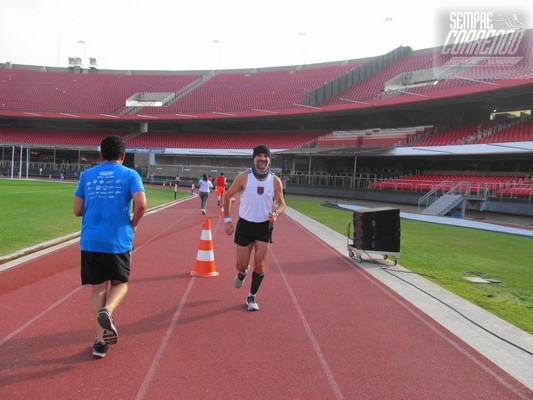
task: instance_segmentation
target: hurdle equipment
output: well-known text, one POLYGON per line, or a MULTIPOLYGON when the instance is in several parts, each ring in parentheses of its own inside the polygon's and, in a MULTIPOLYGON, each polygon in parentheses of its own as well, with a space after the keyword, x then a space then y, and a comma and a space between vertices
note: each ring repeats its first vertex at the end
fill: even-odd
POLYGON ((199 247, 196 260, 195 269, 191 273, 192 276, 205 277, 219 276, 219 272, 216 271, 214 257, 213 244, 212 237, 210 220, 209 218, 205 218, 203 225, 199 247))

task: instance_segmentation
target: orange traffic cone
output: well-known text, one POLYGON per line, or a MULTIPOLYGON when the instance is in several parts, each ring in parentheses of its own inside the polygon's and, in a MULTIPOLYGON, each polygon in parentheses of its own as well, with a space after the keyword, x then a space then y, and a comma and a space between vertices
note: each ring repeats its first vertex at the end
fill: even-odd
POLYGON ((218 276, 220 273, 216 271, 215 267, 213 247, 210 220, 211 219, 207 218, 204 221, 203 226, 195 268, 191 273, 192 276, 207 277, 218 276))
POLYGON ((221 208, 220 213, 220 217, 223 218, 225 217, 224 210, 224 208, 221 208))
POLYGON ((234 204, 236 202, 236 198, 235 197, 231 197, 230 200, 230 204, 234 204))

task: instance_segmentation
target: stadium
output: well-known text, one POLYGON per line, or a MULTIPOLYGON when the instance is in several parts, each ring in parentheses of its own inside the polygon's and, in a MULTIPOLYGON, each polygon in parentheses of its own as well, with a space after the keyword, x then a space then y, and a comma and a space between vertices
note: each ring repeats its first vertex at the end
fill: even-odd
MULTIPOLYGON (((533 192, 533 30, 519 29, 493 43, 520 41, 511 58, 494 50, 466 57, 455 55, 483 47, 485 40, 418 50, 399 46, 380 56, 320 63, 249 69, 166 71, 100 69, 94 58, 87 65, 73 56, 66 68, 7 63, 0 63, 0 178, 6 183, 5 212, 4 234, 15 237, 15 225, 38 225, 47 234, 70 217, 74 182, 80 174, 100 162, 99 145, 104 137, 117 134, 125 139, 127 152, 124 164, 141 173, 147 194, 162 193, 136 233, 131 293, 115 315, 121 339, 104 360, 91 357, 94 323, 89 317, 90 285, 80 285, 80 232, 24 250, 1 262, 0 294, 3 303, 0 348, 4 361, 0 396, 12 399, 44 398, 205 399, 530 399, 533 392, 531 334, 496 315, 490 307, 508 309, 530 330, 530 271, 522 260, 530 258, 530 241, 533 192), (308 198, 335 198, 361 204, 388 203, 406 205, 424 215, 423 221, 445 218, 454 226, 466 213, 489 214, 520 221, 520 234, 508 223, 480 223, 506 229, 501 233, 452 227, 403 219, 402 245, 410 249, 405 260, 426 268, 423 272, 411 271, 387 257, 376 261, 367 252, 362 259, 347 253, 345 235, 289 204, 276 226, 274 244, 269 251, 267 284, 262 287, 260 313, 250 313, 234 280, 235 245, 224 227, 227 218, 213 200, 205 217, 190 186, 200 175, 224 173, 230 180, 250 165, 253 147, 264 143, 272 150, 272 172, 288 180, 287 201, 317 203, 308 198), (24 196, 35 198, 37 204, 23 224, 17 218, 24 196), (179 176, 183 197, 169 202, 168 186, 179 176), (452 285, 467 285, 468 298, 453 293, 452 285), (208 264, 213 277, 197 275, 199 265, 208 264), (68 218, 60 219, 50 209, 68 210, 68 218), (487 303, 476 304, 475 296, 487 298, 487 303)), ((325 216, 342 219, 346 210, 318 205, 325 216)), ((392 229, 399 246, 400 224, 392 229)), ((399 223, 399 209, 392 210, 399 223)))
POLYGON ((126 138, 129 153, 126 163, 152 182, 160 184, 172 181, 177 174, 184 186, 204 172, 215 176, 222 170, 230 180, 248 164, 252 146, 265 142, 273 151, 273 170, 289 180, 288 193, 386 201, 417 205, 423 211, 443 196, 449 200, 429 211, 438 216, 470 210, 532 216, 533 124, 531 119, 533 80, 533 31, 523 29, 515 64, 493 67, 494 57, 471 57, 470 62, 458 62, 452 52, 436 48, 413 51, 408 47, 399 47, 381 56, 317 64, 241 70, 167 71, 99 70, 95 59, 84 69, 79 58, 69 58, 69 68, 0 64, 0 138, 2 145, 1 174, 10 177, 24 176, 59 178, 62 171, 67 179, 98 162, 98 146, 104 135, 117 134, 126 138))

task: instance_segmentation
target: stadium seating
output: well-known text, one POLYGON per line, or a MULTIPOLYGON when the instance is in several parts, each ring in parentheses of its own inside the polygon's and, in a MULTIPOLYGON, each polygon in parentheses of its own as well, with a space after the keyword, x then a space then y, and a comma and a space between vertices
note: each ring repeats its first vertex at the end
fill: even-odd
POLYGON ((390 179, 380 182, 375 182, 370 185, 370 189, 395 190, 426 192, 432 190, 438 187, 444 191, 450 190, 459 183, 467 183, 461 189, 464 193, 472 195, 483 194, 487 191, 503 194, 512 193, 524 193, 533 188, 533 178, 521 176, 483 176, 452 174, 447 175, 443 174, 421 174, 419 175, 413 175, 400 178, 390 179), (521 191, 508 190, 507 189, 521 188, 521 191))
POLYGON ((414 144, 413 147, 420 146, 440 146, 464 144, 469 143, 476 140, 478 133, 481 128, 478 124, 472 123, 449 129, 424 139, 414 144))
POLYGON ((519 44, 519 51, 516 56, 522 59, 514 65, 502 67, 496 67, 488 65, 485 62, 481 61, 479 65, 467 70, 459 76, 461 77, 487 81, 495 81, 505 79, 529 79, 533 78, 533 57, 531 57, 533 49, 533 34, 526 34, 519 44))
POLYGON ((517 185, 517 186, 502 188, 496 190, 496 195, 504 197, 519 198, 527 198, 531 200, 533 197, 533 185, 517 185))
POLYGON ((416 51, 411 53, 385 68, 369 78, 349 88, 341 94, 330 99, 326 105, 341 104, 347 99, 362 102, 390 98, 396 98, 410 94, 425 96, 434 96, 438 93, 452 92, 456 95, 467 94, 475 87, 484 87, 497 86, 504 80, 529 80, 533 78, 533 59, 530 55, 533 50, 533 34, 530 32, 525 35, 520 44, 520 60, 514 65, 502 67, 496 67, 490 64, 493 60, 489 57, 478 60, 478 64, 469 66, 456 74, 446 79, 440 79, 414 86, 407 87, 402 91, 395 91, 385 92, 385 83, 402 74, 415 71, 432 69, 444 66, 450 61, 451 56, 440 55, 432 49, 416 51))
POLYGON ((337 131, 330 133, 318 138, 317 145, 318 148, 362 148, 385 147, 394 147, 407 145, 414 142, 417 139, 426 135, 431 129, 431 127, 414 127, 410 128, 384 129, 377 128, 358 131, 337 131))
MULTIPOLYGON (((68 72, 45 72, 21 69, 0 69, 0 110, 35 112, 86 113, 91 114, 99 113, 118 114, 126 112, 125 100, 139 92, 166 92, 175 93, 203 76, 192 73, 131 75, 121 74, 76 74, 68 72)), ((189 113, 247 111, 254 108, 268 110, 297 108, 296 104, 305 104, 307 92, 346 73, 355 67, 357 63, 343 65, 305 67, 301 69, 284 69, 268 71, 229 73, 220 73, 168 107, 143 107, 142 114, 189 113)))
POLYGON ((135 136, 130 140, 125 133, 115 133, 111 131, 63 130, 0 127, 0 142, 7 144, 40 144, 45 143, 51 145, 69 145, 93 147, 99 146, 102 139, 107 135, 114 134, 125 137, 127 146, 131 148, 170 148, 193 149, 250 149, 260 143, 266 144, 272 149, 276 150, 297 148, 315 142, 319 136, 323 136, 326 132, 252 132, 232 133, 216 132, 188 133, 166 132, 149 132, 135 136))
POLYGON ((518 120, 517 118, 516 122, 511 122, 501 123, 497 121, 492 121, 480 123, 471 123, 444 130, 436 134, 430 136, 410 145, 411 147, 429 146, 443 146, 469 144, 497 143, 508 142, 533 141, 533 120, 518 120))
POLYGON ((198 133, 154 132, 148 132, 127 141, 127 146, 131 148, 167 148, 190 149, 250 149, 260 143, 264 143, 272 149, 280 150, 283 149, 291 149, 303 146, 315 140, 325 132, 316 133, 304 132, 305 133, 271 132, 244 132, 240 133, 206 132, 198 133))
POLYGON ((352 100, 362 101, 380 98, 384 87, 384 83, 405 72, 423 69, 431 68, 433 64, 433 51, 423 51, 421 52, 414 52, 403 58, 362 82, 353 86, 337 96, 330 99, 326 104, 343 104, 344 98, 352 100))
POLYGON ((111 131, 65 130, 41 129, 4 127, 0 127, 0 142, 7 144, 37 144, 58 145, 81 146, 91 146, 89 147, 99 146, 103 138, 111 134, 115 134, 119 136, 125 136, 121 133, 115 133, 111 131))
POLYGON ((529 141, 533 141, 533 120, 529 120, 516 125, 509 128, 485 137, 477 141, 477 143, 493 143, 512 142, 529 141))
POLYGON ((288 109, 296 108, 295 104, 306 104, 306 93, 354 68, 358 64, 350 64, 346 65, 306 68, 297 70, 289 69, 249 73, 228 73, 218 74, 189 94, 180 99, 165 110, 149 109, 150 113, 168 112, 191 113, 247 111, 254 109, 265 110, 288 109))
POLYGON ((83 113, 87 114, 98 113, 116 114, 124 106, 127 99, 137 93, 150 90, 154 88, 175 91, 198 78, 199 75, 180 75, 176 76, 160 75, 93 74, 76 74, 68 72, 43 72, 34 70, 16 69, 0 69, 0 110, 36 112, 83 113))

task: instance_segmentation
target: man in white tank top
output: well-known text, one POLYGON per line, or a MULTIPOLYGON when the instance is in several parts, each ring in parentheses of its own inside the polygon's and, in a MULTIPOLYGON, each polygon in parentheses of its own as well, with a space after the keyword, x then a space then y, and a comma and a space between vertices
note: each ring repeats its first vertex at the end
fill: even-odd
POLYGON ((271 157, 269 148, 265 145, 258 145, 253 150, 253 167, 237 175, 229 189, 225 192, 224 199, 225 231, 228 236, 235 233, 236 253, 236 267, 238 272, 234 280, 235 286, 241 288, 250 267, 251 250, 254 249, 253 269, 251 287, 246 302, 249 311, 257 311, 259 307, 256 301, 256 294, 263 280, 266 264, 266 259, 272 238, 274 223, 285 208, 281 179, 270 172, 270 161, 271 157), (230 216, 230 199, 240 192, 239 219, 235 229, 230 216), (273 209, 275 200, 277 208, 273 209))

